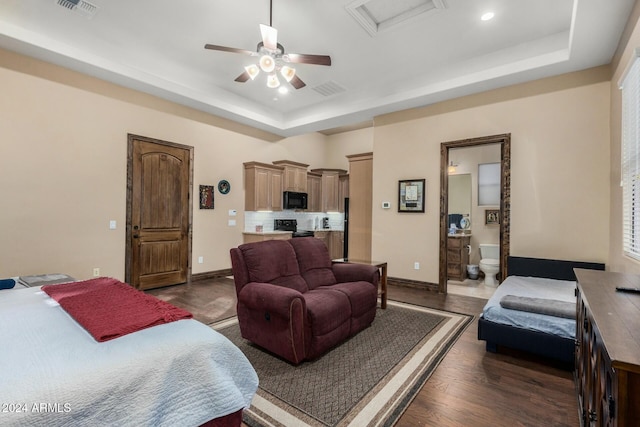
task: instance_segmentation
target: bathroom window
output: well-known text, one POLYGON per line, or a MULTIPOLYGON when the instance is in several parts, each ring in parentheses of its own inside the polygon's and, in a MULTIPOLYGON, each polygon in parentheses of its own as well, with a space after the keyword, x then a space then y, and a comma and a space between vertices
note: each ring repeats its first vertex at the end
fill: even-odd
POLYGON ((501 163, 497 163, 487 163, 478 165, 478 206, 500 206, 500 187, 501 163))
POLYGON ((640 261, 640 129, 640 60, 637 53, 630 68, 621 80, 620 88, 622 92, 622 129, 621 184, 623 188, 623 202, 622 206, 623 214, 622 222, 623 244, 624 254, 640 261))

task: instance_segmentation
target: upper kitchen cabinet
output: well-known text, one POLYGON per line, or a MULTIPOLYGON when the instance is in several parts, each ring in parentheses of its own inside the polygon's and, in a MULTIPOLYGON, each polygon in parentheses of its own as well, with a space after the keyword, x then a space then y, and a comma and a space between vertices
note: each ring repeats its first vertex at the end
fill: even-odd
POLYGON ((281 160, 277 161, 274 161, 273 164, 284 168, 283 191, 301 192, 306 193, 308 189, 307 186, 307 169, 309 165, 287 160, 281 160))
POLYGON ((345 198, 349 197, 349 174, 341 174, 339 177, 339 187, 338 191, 339 203, 339 212, 345 212, 345 198))
POLYGON ((244 163, 245 173, 245 211, 282 211, 282 205, 284 167, 276 165, 272 165, 256 162, 249 162, 244 163))
POLYGON ((313 169, 312 172, 317 174, 321 174, 321 211, 326 212, 338 212, 340 209, 340 175, 346 173, 346 170, 338 169, 313 169))
POLYGON ((308 202, 307 211, 312 212, 321 212, 322 206, 322 175, 312 172, 307 173, 307 184, 308 202))

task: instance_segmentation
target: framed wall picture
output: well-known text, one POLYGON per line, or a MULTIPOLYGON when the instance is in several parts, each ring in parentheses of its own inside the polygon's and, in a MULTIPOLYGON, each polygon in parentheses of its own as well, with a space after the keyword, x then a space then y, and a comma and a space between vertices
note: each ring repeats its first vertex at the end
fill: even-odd
POLYGON ((425 179, 416 179, 412 180, 399 180, 399 193, 398 212, 425 212, 425 179))
POLYGON ((214 185, 199 185, 200 204, 199 205, 200 209, 214 209, 214 185))
POLYGON ((500 223, 500 210, 498 209, 486 209, 485 212, 485 225, 499 225, 500 223))

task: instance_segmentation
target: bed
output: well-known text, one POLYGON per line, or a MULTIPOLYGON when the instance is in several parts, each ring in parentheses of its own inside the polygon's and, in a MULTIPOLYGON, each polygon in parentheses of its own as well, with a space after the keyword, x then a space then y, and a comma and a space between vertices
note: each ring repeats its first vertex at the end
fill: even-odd
POLYGON ((574 363, 575 341, 575 318, 570 319, 553 315, 534 313, 502 308, 500 302, 506 295, 515 295, 523 300, 529 300, 535 298, 575 304, 575 283, 576 279, 573 268, 604 270, 604 264, 598 263, 519 257, 509 257, 507 265, 508 278, 500 284, 485 306, 479 319, 478 330, 478 339, 486 341, 486 349, 490 352, 497 352, 498 345, 523 351, 561 361, 570 365, 574 363))
POLYGON ((188 318, 172 321, 99 342, 65 310, 61 304, 44 292, 45 287, 30 287, 0 291, 0 339, 2 343, 0 354, 0 421, 3 426, 62 426, 85 425, 154 426, 240 426, 243 409, 249 406, 258 384, 257 375, 241 351, 226 338, 202 323, 188 318))

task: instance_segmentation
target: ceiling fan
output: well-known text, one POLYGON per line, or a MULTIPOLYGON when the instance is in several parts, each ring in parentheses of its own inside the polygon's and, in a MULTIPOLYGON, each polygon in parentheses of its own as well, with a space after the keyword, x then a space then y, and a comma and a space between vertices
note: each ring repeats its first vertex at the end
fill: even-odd
POLYGON ((256 51, 252 51, 229 47, 210 44, 205 44, 205 49, 244 54, 250 56, 259 57, 259 62, 245 67, 245 71, 234 80, 243 83, 250 79, 254 80, 261 71, 267 73, 267 86, 271 88, 277 88, 280 84, 277 72, 297 90, 307 85, 296 75, 296 69, 287 64, 309 64, 331 66, 331 56, 323 55, 300 54, 292 53, 285 53, 285 49, 281 44, 277 42, 277 31, 272 25, 272 0, 270 0, 270 22, 269 26, 260 23, 260 28, 262 37, 262 41, 258 43, 256 51))

